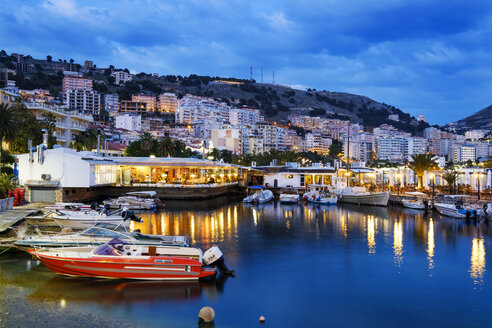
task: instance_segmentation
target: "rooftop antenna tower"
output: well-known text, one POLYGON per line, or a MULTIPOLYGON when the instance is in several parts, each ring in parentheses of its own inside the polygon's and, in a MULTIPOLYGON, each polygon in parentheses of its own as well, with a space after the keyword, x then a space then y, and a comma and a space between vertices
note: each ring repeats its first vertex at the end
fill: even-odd
POLYGON ((263 83, 263 68, 261 68, 261 83, 263 83))
POLYGON ((251 65, 250 67, 250 81, 254 80, 253 79, 253 69, 251 65))
POLYGON ((275 82, 275 72, 273 69, 272 74, 272 83, 274 86, 275 82))

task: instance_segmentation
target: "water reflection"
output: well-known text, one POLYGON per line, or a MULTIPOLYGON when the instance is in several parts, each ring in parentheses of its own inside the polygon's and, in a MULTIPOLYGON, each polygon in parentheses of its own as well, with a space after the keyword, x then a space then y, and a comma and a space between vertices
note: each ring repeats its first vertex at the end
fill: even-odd
POLYGON ((376 252, 376 243, 375 239, 376 229, 376 221, 374 217, 375 216, 369 215, 367 218, 367 239, 369 251, 369 254, 375 254, 376 252))
POLYGON ((399 267, 401 266, 403 259, 403 233, 402 222, 399 220, 394 221, 393 239, 394 261, 395 265, 399 267))
POLYGON ((110 306, 122 304, 127 305, 149 304, 162 301, 167 301, 178 302, 193 299, 200 299, 204 294, 210 299, 215 299, 223 291, 225 282, 228 278, 224 276, 220 276, 215 281, 209 282, 173 282, 151 281, 123 281, 70 278, 55 276, 40 287, 28 297, 30 300, 42 302, 49 301, 58 303, 62 308, 68 303, 80 303, 99 304, 105 306, 110 306))
POLYGON ((428 262, 428 266, 429 270, 433 270, 434 268, 434 251, 435 247, 434 232, 434 222, 432 218, 429 221, 428 235, 427 242, 427 250, 426 248, 428 262))
POLYGON ((486 253, 484 243, 484 239, 480 237, 481 238, 474 238, 472 241, 471 262, 471 266, 469 272, 470 272, 470 276, 473 280, 475 285, 481 285, 483 282, 483 278, 485 271, 486 261, 485 257, 486 253))

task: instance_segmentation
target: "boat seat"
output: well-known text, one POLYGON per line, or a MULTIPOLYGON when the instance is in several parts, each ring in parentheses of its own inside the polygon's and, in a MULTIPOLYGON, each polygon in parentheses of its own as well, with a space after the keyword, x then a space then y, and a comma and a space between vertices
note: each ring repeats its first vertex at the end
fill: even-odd
POLYGON ((141 256, 142 254, 142 248, 134 245, 124 245, 124 255, 131 256, 141 256))

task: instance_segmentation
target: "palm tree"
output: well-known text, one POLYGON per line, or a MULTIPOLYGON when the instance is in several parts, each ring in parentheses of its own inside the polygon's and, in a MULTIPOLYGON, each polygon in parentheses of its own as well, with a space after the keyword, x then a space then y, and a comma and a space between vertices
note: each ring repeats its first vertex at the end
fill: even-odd
POLYGON ((16 131, 16 116, 12 109, 12 107, 7 104, 0 104, 0 166, 3 166, 2 161, 1 154, 3 151, 3 141, 10 141, 14 138, 16 131))
POLYGON ((452 191, 454 194, 454 186, 457 180, 458 176, 458 172, 453 170, 449 170, 451 171, 446 171, 443 175, 442 173, 442 178, 446 181, 449 187, 449 191, 451 195, 452 191))
POLYGON ((433 159, 433 155, 427 153, 423 154, 412 155, 412 160, 409 164, 409 166, 414 172, 418 178, 418 188, 422 188, 422 180, 425 172, 436 168, 438 163, 433 159))
POLYGON ((141 146, 142 152, 148 156, 149 155, 155 150, 155 140, 150 133, 146 132, 140 136, 139 141, 141 146))
POLYGON ((172 139, 168 136, 159 139, 157 145, 157 156, 164 157, 170 156, 172 157, 176 157, 177 151, 176 145, 175 144, 172 139))

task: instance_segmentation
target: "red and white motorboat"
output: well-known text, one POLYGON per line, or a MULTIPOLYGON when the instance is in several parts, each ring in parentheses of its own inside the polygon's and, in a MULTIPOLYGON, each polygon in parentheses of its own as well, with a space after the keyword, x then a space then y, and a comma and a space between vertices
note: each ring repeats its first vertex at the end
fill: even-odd
POLYGON ((68 276, 123 279, 158 280, 195 280, 214 275, 217 268, 227 274, 233 274, 233 271, 229 271, 223 261, 223 256, 218 247, 213 247, 203 253, 201 249, 194 247, 135 245, 118 239, 114 239, 109 242, 98 247, 80 247, 58 248, 27 251, 55 273, 68 276))

